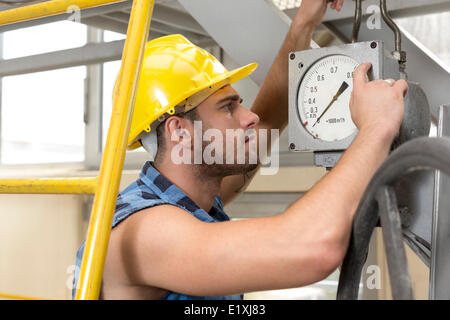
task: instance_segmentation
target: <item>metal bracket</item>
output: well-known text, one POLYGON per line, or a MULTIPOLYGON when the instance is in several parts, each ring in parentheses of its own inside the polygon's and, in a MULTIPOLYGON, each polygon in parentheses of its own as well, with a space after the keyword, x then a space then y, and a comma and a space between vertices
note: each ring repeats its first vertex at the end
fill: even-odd
POLYGON ((393 53, 394 58, 399 61, 400 65, 403 65, 403 68, 406 61, 406 52, 402 51, 402 43, 401 33, 398 27, 390 16, 387 10, 386 1, 387 0, 380 0, 381 15, 386 24, 389 26, 394 33, 395 41, 395 49, 393 53))
MULTIPOLYGON (((431 249, 430 275, 429 296, 430 299, 450 299, 450 279, 449 275, 450 265, 450 252, 448 248, 448 242, 450 238, 450 199, 448 195, 450 188, 450 178, 439 171, 435 171, 435 180, 433 220, 432 230, 431 249)), ((440 107, 439 113, 438 136, 449 139, 450 135, 450 105, 440 107)))

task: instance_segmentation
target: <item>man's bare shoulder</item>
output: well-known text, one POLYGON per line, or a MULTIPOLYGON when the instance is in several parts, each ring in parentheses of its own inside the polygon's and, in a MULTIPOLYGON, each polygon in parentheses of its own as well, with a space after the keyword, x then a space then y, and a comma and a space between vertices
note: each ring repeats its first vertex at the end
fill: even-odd
POLYGON ((152 261, 157 262, 169 250, 173 250, 183 233, 193 229, 200 221, 196 219, 187 211, 172 205, 160 205, 144 209, 133 214, 123 221, 112 230, 105 265, 103 284, 103 289, 105 296, 115 296, 117 292, 133 292, 133 296, 138 299, 142 296, 147 297, 157 295, 164 290, 150 286, 152 279, 148 279, 148 274, 144 268, 151 268, 152 261))
POLYGON ((168 204, 164 204, 141 210, 133 214, 115 228, 123 247, 138 250, 140 245, 151 243, 158 243, 158 247, 164 246, 164 241, 169 241, 172 236, 177 234, 177 232, 181 232, 187 227, 201 223, 188 212, 176 206, 168 204))
POLYGON ((168 204, 163 204, 147 208, 146 208, 136 212, 125 220, 128 226, 123 229, 127 229, 125 232, 128 232, 129 228, 143 228, 141 227, 152 228, 157 227, 160 223, 164 223, 171 224, 175 220, 178 222, 183 221, 190 222, 188 221, 194 222, 199 221, 192 216, 189 212, 178 207, 174 205, 168 204))

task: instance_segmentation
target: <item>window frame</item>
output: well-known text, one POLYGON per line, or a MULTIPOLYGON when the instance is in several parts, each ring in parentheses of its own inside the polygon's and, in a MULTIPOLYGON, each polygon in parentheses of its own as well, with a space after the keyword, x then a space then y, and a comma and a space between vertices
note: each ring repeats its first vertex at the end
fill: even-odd
MULTIPOLYGON (((2 129, 1 125, 2 109, 2 99, 0 99, 0 172, 7 171, 13 171, 21 169, 36 169, 36 171, 43 169, 55 168, 59 170, 63 168, 73 168, 78 170, 82 167, 85 168, 86 156, 87 149, 86 148, 86 143, 84 146, 84 156, 85 160, 83 161, 53 162, 55 163, 37 163, 15 164, 6 164, 1 161, 2 145, 2 129)), ((1 31, 0 36, 0 61, 4 60, 4 35, 1 31)), ((3 93, 3 77, 0 77, 0 98, 3 93)), ((84 108, 86 114, 86 84, 84 90, 84 108)), ((88 35, 89 36, 90 29, 94 29, 92 27, 86 26, 88 35)), ((80 65, 74 67, 83 67, 87 68, 87 65, 80 64, 80 65)), ((43 55, 50 54, 54 53, 59 51, 57 51, 40 54, 43 55)), ((87 124, 85 127, 85 139, 86 141, 87 128, 87 124)), ((66 67, 56 68, 50 70, 60 70, 66 67)), ((86 70, 85 84, 88 77, 88 74, 86 70)), ((28 73, 21 73, 24 74, 30 74, 35 72, 30 72, 28 73)), ((87 38, 86 45, 89 41, 87 38)), ((26 57, 20 57, 25 59, 26 57)), ((86 119, 86 115, 84 118, 86 119)))

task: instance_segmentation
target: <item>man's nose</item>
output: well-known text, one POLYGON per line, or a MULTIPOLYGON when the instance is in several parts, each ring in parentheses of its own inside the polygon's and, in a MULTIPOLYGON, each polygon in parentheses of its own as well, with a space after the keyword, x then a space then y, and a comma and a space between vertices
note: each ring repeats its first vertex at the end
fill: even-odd
POLYGON ((260 120, 258 115, 255 113, 242 106, 240 106, 241 110, 241 113, 240 124, 242 128, 247 129, 253 128, 258 124, 260 120))

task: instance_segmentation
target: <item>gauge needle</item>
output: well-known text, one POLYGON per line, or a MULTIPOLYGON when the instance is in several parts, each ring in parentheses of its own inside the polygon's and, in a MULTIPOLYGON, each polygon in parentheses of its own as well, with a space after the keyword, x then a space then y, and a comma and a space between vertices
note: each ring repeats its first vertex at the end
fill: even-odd
POLYGON ((322 117, 337 100, 342 93, 350 86, 344 81, 330 103, 329 104, 316 121, 312 127, 313 127, 319 122, 322 117))

